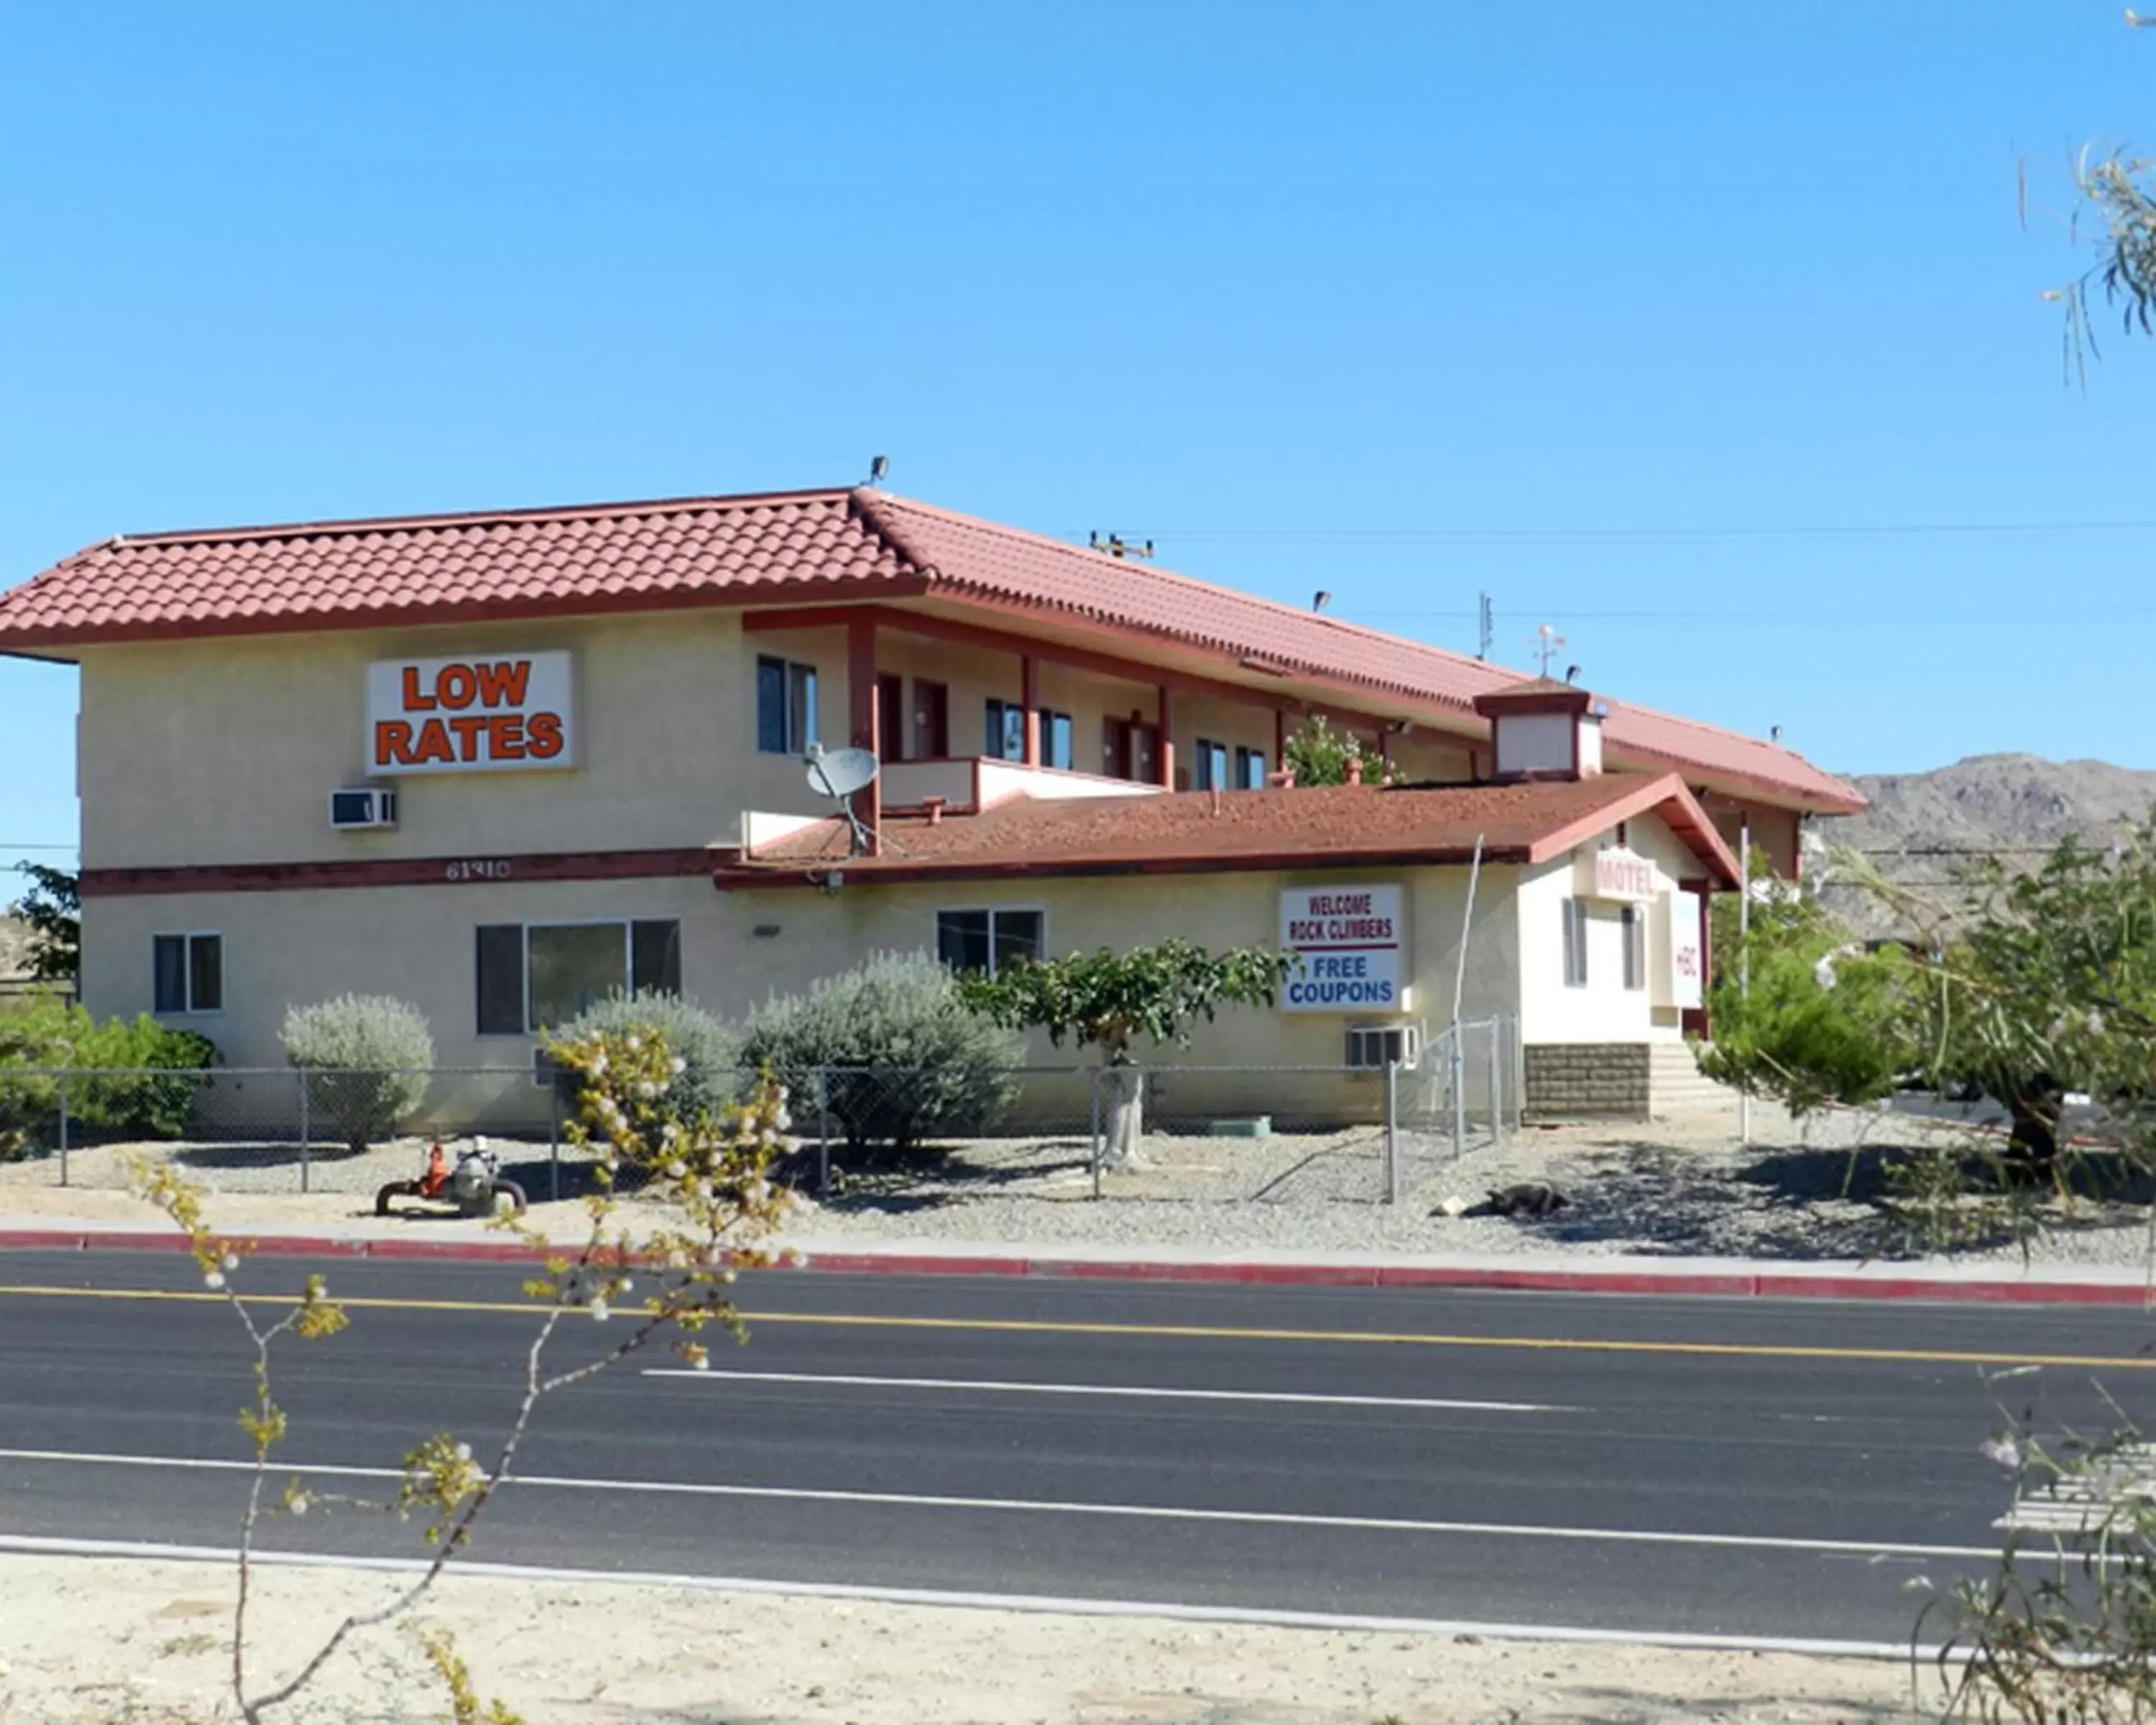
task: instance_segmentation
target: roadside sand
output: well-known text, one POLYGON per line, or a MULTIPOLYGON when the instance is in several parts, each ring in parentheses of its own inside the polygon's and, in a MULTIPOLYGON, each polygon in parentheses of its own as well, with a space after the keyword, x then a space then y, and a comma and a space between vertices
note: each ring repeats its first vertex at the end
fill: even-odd
MULTIPOLYGON (((738 1725, 1492 1725, 1511 1721, 1822 1725, 1914 1718, 1907 1663, 1094 1618, 593 1583, 577 1587, 475 1576, 447 1583, 420 1618, 454 1633, 483 1695, 504 1698, 535 1725, 623 1725, 644 1720, 738 1725)), ((6 1725, 170 1725, 221 1718, 233 1579, 226 1565, 0 1556, 0 1720, 6 1725)), ((399 1721, 446 1717, 447 1706, 405 1633, 385 1628, 329 1667, 319 1702, 279 1717, 320 1722, 399 1721)), ((382 1596, 391 1579, 350 1570, 269 1571, 252 1643, 265 1674, 299 1661, 341 1609, 382 1596)))

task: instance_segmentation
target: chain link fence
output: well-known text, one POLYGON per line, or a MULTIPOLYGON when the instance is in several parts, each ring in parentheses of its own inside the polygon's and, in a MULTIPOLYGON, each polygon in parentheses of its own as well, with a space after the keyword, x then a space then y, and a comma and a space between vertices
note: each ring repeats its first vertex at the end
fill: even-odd
MULTIPOLYGON (((1147 1064, 1037 1066, 988 1075, 963 1069, 823 1066, 774 1074, 788 1087, 796 1150, 786 1172, 797 1186, 835 1208, 914 1209, 990 1196, 1152 1199, 1203 1204, 1401 1203, 1462 1153, 1517 1131, 1521 1108, 1520 1050, 1515 1021, 1498 1018, 1458 1024, 1424 1045, 1414 1060, 1378 1067, 1147 1064)), ((133 1157, 162 1158, 222 1191, 347 1194, 358 1199, 421 1173, 435 1141, 453 1154, 475 1135, 486 1136, 507 1177, 536 1203, 580 1197, 594 1189, 591 1155, 570 1141, 576 1101, 568 1080, 539 1065, 362 1073, 290 1069, 0 1070, 0 1212, 8 1183, 124 1189, 133 1157)), ((744 1070, 716 1092, 742 1096, 757 1076, 744 1070)))

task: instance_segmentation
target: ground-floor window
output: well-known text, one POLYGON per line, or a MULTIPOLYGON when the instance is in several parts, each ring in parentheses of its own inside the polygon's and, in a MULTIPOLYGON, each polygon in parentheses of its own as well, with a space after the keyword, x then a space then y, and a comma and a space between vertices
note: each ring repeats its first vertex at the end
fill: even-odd
POLYGON ((980 909, 939 911, 937 916, 937 949, 940 960, 952 970, 983 972, 993 976, 1002 966, 1045 957, 1045 912, 1040 910, 980 909))
POLYGON ((680 993, 680 924, 675 920, 639 920, 548 925, 483 925, 475 932, 475 987, 477 1029, 481 1035, 534 1034, 567 1021, 593 1004, 622 989, 680 993))
POLYGON ((1563 902, 1564 984, 1570 988, 1585 988, 1588 984, 1588 918, 1586 901, 1575 898, 1566 898, 1563 902))
POLYGON ((222 1011, 222 937, 218 933, 189 932, 152 936, 153 1009, 158 1014, 210 1014, 222 1011))
POLYGON ((1647 985, 1646 919, 1641 906, 1627 905, 1621 911, 1623 941, 1623 987, 1628 991, 1643 990, 1647 985))

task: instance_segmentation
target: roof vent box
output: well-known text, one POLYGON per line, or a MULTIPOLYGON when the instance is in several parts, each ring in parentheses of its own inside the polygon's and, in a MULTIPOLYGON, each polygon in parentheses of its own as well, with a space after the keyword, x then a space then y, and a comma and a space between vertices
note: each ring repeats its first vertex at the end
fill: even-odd
POLYGON ((330 826, 341 831, 393 829, 398 820, 398 793, 394 790, 368 787, 340 788, 329 793, 330 826))

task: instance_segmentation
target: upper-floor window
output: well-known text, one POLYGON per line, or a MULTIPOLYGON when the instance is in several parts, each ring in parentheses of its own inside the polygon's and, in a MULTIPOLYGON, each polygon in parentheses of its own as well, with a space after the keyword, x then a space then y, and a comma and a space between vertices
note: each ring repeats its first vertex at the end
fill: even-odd
POLYGON ((1201 790, 1224 789, 1231 788, 1228 775, 1229 751, 1226 745, 1200 737, 1195 745, 1195 788, 1201 790))
POLYGON ((1244 789, 1261 789, 1265 788, 1268 773, 1267 756, 1262 750, 1238 746, 1235 752, 1235 784, 1244 789))
POLYGON ((942 681, 917 678, 913 680, 912 714, 913 717, 912 756, 917 759, 942 759, 949 757, 948 686, 942 681))
POLYGON ((1074 721, 1070 714, 1045 708, 1040 713, 1042 757, 1042 764, 1053 768, 1070 770, 1074 767, 1074 721))
POLYGON ((1562 901, 1561 909, 1563 913, 1564 983, 1568 988, 1585 988, 1588 984, 1588 936, 1589 922, 1586 902, 1569 896, 1562 901))
POLYGON ((210 1014, 222 1011, 222 937, 218 933, 189 932, 152 936, 153 1009, 158 1014, 210 1014))
POLYGON ((762 752, 800 755, 819 737, 816 666, 761 655, 757 660, 757 747, 762 752))
POLYGON ((973 909, 937 912, 937 945, 939 959, 952 970, 983 972, 993 976, 1002 965, 1040 959, 1045 955, 1045 912, 1038 909, 973 909))
POLYGON ((476 1027, 479 1034, 521 1034, 548 1029, 574 1018, 587 1008, 621 990, 680 993, 680 922, 657 919, 547 925, 483 925, 475 931, 476 1027))
POLYGON ((1026 712, 1024 706, 990 697, 986 703, 985 754, 988 757, 1023 762, 1025 753, 1026 712))

